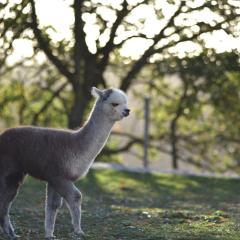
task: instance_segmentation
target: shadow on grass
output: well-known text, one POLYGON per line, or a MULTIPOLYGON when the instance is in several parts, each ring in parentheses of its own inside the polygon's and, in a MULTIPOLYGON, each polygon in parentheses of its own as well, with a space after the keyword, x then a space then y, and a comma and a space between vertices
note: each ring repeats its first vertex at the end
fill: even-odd
MULTIPOLYGON (((173 240, 177 239, 188 240, 238 240, 240 233, 231 217, 234 212, 236 216, 240 215, 237 209, 237 205, 240 201, 240 197, 239 180, 217 179, 178 176, 174 175, 160 175, 144 174, 121 172, 109 170, 101 171, 90 171, 86 178, 77 182, 77 185, 83 194, 83 228, 88 235, 88 240, 156 240, 160 239, 173 240)), ((12 215, 17 232, 25 239, 43 239, 44 235, 44 216, 45 184, 30 178, 22 188, 18 197, 12 208, 12 215)), ((70 217, 67 209, 63 208, 59 213, 56 226, 56 235, 61 236, 60 240, 66 240, 77 239, 72 233, 72 229, 70 217)))
POLYGON ((87 178, 79 184, 85 192, 91 199, 91 206, 89 211, 97 213, 98 219, 101 223, 106 231, 96 230, 102 232, 101 239, 108 235, 108 239, 182 239, 187 240, 202 239, 200 240, 209 239, 213 240, 218 239, 238 239, 239 232, 233 219, 233 215, 240 216, 236 206, 240 201, 240 197, 239 180, 201 178, 197 177, 188 177, 172 175, 158 175, 108 171, 91 171, 87 178), (110 225, 114 235, 108 232, 110 225), (232 236, 229 236, 228 232, 231 232, 232 236), (93 198, 94 200, 94 210, 93 207, 93 198), (105 224, 102 223, 103 219, 105 224))
POLYGON ((199 203, 209 205, 209 207, 214 207, 218 208, 224 201, 230 204, 236 204, 240 202, 240 181, 236 179, 213 179, 198 177, 188 177, 172 175, 165 175, 143 174, 122 172, 108 171, 98 172, 90 171, 88 177, 78 184, 85 191, 90 195, 97 193, 103 196, 113 198, 134 198, 138 206, 144 207, 147 204, 152 207, 171 207, 171 204, 182 206, 182 204, 187 203, 190 205, 195 205, 199 203))

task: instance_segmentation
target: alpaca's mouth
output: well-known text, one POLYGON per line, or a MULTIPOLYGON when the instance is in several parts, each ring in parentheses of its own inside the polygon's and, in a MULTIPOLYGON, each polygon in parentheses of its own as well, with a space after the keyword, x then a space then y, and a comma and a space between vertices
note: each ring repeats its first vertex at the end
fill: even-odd
POLYGON ((125 117, 129 116, 130 112, 130 109, 125 109, 123 113, 124 118, 125 117))

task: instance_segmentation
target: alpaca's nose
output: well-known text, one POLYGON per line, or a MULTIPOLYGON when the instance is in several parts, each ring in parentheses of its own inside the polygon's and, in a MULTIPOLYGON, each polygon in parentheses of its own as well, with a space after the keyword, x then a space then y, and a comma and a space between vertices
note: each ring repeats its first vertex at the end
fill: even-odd
POLYGON ((130 111, 130 109, 125 109, 124 111, 124 115, 125 117, 129 115, 130 111))

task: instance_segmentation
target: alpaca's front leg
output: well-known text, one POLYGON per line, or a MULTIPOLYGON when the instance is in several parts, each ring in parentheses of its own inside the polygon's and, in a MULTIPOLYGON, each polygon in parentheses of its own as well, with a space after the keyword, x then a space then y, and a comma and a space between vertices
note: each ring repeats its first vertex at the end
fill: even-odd
POLYGON ((46 239, 50 239, 54 238, 53 233, 54 233, 54 229, 56 217, 58 208, 60 208, 62 204, 62 197, 48 184, 47 183, 46 193, 46 197, 45 216, 45 235, 46 239))
POLYGON ((81 228, 81 205, 82 197, 81 193, 75 186, 71 181, 59 179, 55 179, 55 180, 51 182, 51 183, 54 188, 66 201, 70 210, 70 211, 72 218, 72 223, 74 228, 74 232, 77 234, 84 236, 84 233, 81 228))

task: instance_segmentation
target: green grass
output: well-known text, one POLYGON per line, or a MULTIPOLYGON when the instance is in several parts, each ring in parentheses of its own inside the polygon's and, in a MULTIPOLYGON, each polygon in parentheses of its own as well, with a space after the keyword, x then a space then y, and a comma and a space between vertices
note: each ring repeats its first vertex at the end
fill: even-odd
MULTIPOLYGON (((82 226, 89 240, 173 240, 240 240, 240 235, 239 221, 240 219, 240 185, 239 180, 219 179, 180 176, 161 174, 157 175, 120 172, 111 170, 101 170, 96 171, 91 171, 85 179, 78 182, 77 185, 83 193, 83 203, 82 226)), ((35 240, 44 238, 44 206, 45 184, 39 181, 28 178, 21 189, 19 194, 12 207, 11 215, 17 234, 21 235, 23 239, 35 240)), ((64 206, 60 211, 57 220, 55 234, 59 239, 66 240, 77 239, 72 233, 72 229, 70 217, 67 209, 64 206)), ((0 239, 4 239, 1 235, 0 239)))

